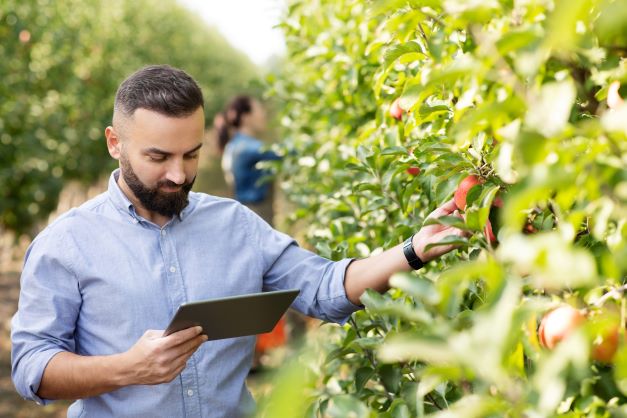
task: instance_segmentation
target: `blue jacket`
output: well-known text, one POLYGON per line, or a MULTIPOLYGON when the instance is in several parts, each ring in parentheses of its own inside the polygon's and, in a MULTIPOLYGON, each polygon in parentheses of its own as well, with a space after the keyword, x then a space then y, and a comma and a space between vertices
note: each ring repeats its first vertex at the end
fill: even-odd
POLYGON ((268 173, 255 167, 259 161, 270 160, 275 160, 281 158, 271 151, 262 151, 263 143, 257 139, 241 133, 237 133, 225 147, 222 163, 222 167, 224 171, 227 182, 234 190, 235 199, 243 203, 257 203, 262 201, 267 197, 270 185, 266 182, 260 183, 260 179, 268 173))

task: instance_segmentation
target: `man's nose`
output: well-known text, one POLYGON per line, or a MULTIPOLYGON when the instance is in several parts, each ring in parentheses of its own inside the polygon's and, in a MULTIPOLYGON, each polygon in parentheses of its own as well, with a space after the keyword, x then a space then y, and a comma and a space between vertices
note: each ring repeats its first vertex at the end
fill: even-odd
POLYGON ((173 160, 169 166, 166 178, 170 181, 178 185, 181 185, 185 183, 186 175, 185 176, 183 161, 179 161, 173 160))

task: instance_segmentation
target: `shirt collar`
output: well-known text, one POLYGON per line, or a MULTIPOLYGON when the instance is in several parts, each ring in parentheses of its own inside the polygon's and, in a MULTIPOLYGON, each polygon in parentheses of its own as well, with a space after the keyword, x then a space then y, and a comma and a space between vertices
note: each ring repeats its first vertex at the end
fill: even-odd
MULTIPOLYGON (((140 221, 142 220, 138 214, 137 214, 133 204, 121 189, 118 183, 118 179, 121 172, 119 168, 111 173, 108 185, 108 191, 109 197, 114 205, 118 210, 131 216, 133 220, 140 221)), ((184 208, 179 217, 181 221, 191 212, 193 204, 193 200, 188 198, 189 204, 184 208)), ((173 218, 177 220, 177 217, 173 218)))
POLYGON ((109 197, 112 202, 117 209, 123 212, 128 214, 135 219, 137 218, 137 213, 136 215, 135 209, 132 203, 124 193, 119 186, 117 182, 120 174, 120 169, 118 168, 112 172, 109 180, 108 187, 108 191, 109 197))

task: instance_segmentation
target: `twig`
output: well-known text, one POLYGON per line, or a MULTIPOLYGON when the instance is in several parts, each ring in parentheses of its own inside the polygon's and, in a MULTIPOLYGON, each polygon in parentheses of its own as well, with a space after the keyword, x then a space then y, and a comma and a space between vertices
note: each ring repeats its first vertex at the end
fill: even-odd
POLYGON ((599 298, 596 302, 593 303, 594 306, 599 307, 603 305, 608 299, 616 297, 616 298, 621 297, 622 297, 627 290, 627 284, 626 284, 617 288, 613 288, 605 294, 599 298))

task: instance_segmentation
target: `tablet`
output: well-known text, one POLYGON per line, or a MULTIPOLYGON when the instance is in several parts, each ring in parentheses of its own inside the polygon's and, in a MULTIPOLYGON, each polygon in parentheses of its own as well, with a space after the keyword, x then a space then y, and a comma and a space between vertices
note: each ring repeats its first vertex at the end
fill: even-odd
POLYGON ((203 329, 203 333, 207 335, 209 340, 214 340, 260 334, 270 332, 300 292, 298 289, 265 292, 185 303, 181 304, 164 333, 165 336, 184 329, 200 325, 203 329))

